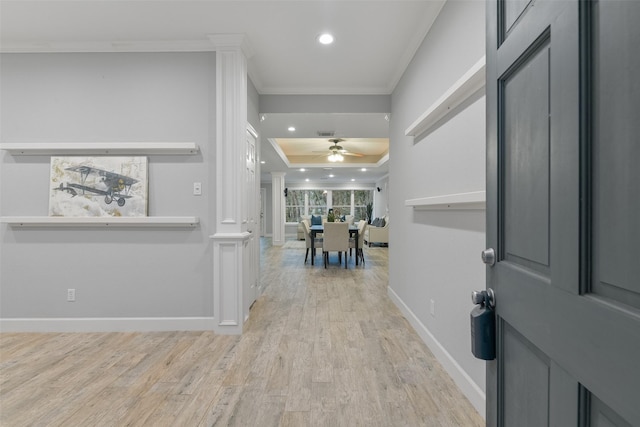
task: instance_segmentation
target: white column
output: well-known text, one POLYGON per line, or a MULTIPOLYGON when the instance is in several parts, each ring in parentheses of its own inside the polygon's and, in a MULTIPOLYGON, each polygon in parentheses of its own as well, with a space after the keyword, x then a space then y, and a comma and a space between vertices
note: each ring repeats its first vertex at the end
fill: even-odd
POLYGON ((211 237, 213 244, 213 285, 215 332, 222 334, 241 334, 244 321, 242 308, 244 283, 248 266, 247 245, 250 234, 247 230, 246 206, 247 188, 246 189, 245 138, 247 119, 247 60, 245 45, 245 37, 241 35, 216 35, 209 37, 216 49, 216 182, 216 211, 215 232, 211 237))
POLYGON ((285 239, 285 225, 286 213, 284 193, 285 185, 285 172, 272 172, 272 206, 273 210, 272 214, 273 222, 273 228, 272 245, 277 246, 284 245, 285 239))

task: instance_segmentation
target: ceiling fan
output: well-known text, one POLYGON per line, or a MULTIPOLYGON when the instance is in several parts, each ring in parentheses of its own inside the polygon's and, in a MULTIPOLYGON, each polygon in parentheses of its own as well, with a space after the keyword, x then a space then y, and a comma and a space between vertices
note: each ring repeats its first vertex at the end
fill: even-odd
POLYGON ((342 162, 345 155, 350 156, 362 157, 364 154, 357 153, 353 153, 348 151, 337 144, 346 140, 339 138, 328 139, 333 145, 329 145, 329 153, 327 159, 331 162, 342 162))

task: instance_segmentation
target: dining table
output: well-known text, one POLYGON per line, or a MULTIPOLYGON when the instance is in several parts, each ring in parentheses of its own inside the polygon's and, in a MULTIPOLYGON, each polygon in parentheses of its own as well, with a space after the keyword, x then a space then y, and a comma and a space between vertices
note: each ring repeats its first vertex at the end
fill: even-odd
MULTIPOLYGON (((311 264, 314 265, 315 253, 315 240, 317 233, 324 233, 324 225, 310 225, 310 234, 312 254, 311 260, 311 264)), ((356 224, 349 224, 349 235, 355 239, 355 246, 356 254, 355 265, 358 266, 358 246, 359 230, 356 224)))

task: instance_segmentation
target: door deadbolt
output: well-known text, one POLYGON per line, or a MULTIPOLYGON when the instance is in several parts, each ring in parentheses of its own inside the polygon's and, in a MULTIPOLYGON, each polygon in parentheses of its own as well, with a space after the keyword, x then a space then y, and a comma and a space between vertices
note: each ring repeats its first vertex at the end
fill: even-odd
POLYGON ((472 302, 477 306, 470 312, 471 328, 471 348, 473 355, 477 358, 484 360, 493 360, 496 356, 496 318, 494 309, 495 305, 495 296, 493 290, 489 288, 485 290, 477 291, 472 292, 472 302))
POLYGON ((493 248, 489 248, 482 251, 481 255, 483 263, 488 264, 486 265, 492 266, 494 265, 496 261, 495 251, 493 248))
POLYGON ((483 305, 493 309, 495 308, 495 294, 492 288, 487 288, 489 289, 478 291, 472 291, 472 303, 478 305, 483 305))

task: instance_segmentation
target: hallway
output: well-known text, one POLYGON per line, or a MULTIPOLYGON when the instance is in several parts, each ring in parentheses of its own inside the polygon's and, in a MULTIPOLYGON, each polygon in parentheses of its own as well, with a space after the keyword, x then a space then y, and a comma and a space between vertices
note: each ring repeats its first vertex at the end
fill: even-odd
POLYGON ((261 279, 266 289, 254 306, 242 337, 217 336, 209 332, 110 333, 64 334, 2 334, 0 340, 0 424, 4 426, 44 425, 69 426, 85 425, 254 426, 483 426, 484 422, 447 375, 387 296, 388 270, 388 248, 365 248, 366 266, 355 267, 351 258, 348 271, 333 261, 325 271, 320 261, 313 267, 303 264, 305 249, 272 247, 269 239, 262 238, 261 279))

